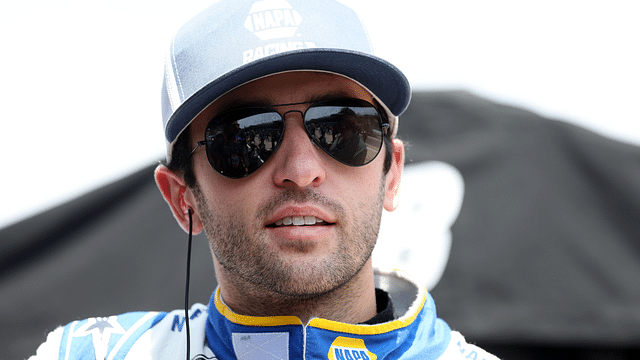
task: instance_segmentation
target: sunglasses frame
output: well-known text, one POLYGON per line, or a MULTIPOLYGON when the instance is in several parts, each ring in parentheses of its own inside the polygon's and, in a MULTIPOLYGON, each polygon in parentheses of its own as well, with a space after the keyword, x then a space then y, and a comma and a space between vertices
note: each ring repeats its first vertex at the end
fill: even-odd
MULTIPOLYGON (((282 140, 286 131, 285 124, 286 115, 295 112, 300 113, 303 122, 303 126, 311 142, 319 148, 325 153, 337 161, 348 166, 357 167, 363 166, 368 164, 378 156, 382 148, 386 134, 390 127, 390 123, 384 119, 381 111, 373 104, 363 99, 353 98, 335 98, 333 99, 327 99, 301 102, 280 104, 261 106, 253 106, 234 108, 215 115, 208 123, 204 130, 206 134, 214 121, 223 117, 227 114, 234 112, 253 109, 257 110, 261 109, 278 114, 280 117, 279 121, 282 122, 282 133, 277 138, 277 140, 282 140), (307 120, 305 117, 308 110, 326 103, 336 102, 343 100, 346 102, 355 101, 367 104, 376 111, 376 115, 378 119, 381 133, 380 144, 375 155, 368 160, 361 164, 350 164, 336 157, 321 145, 310 132, 310 130, 307 126, 307 120), (279 113, 275 108, 289 106, 303 105, 306 104, 312 104, 304 110, 288 110, 283 113, 279 113)), ((233 179, 240 179, 249 176, 259 169, 279 148, 282 142, 278 141, 268 158, 261 164, 251 171, 247 171, 243 176, 230 176, 219 170, 212 164, 208 153, 207 158, 210 165, 216 172, 225 177, 233 179)), ((207 140, 205 135, 205 140, 198 141, 195 148, 190 152, 189 157, 193 155, 197 149, 204 146, 207 151, 207 140)), ((236 122, 245 118, 239 118, 231 122, 236 122)))

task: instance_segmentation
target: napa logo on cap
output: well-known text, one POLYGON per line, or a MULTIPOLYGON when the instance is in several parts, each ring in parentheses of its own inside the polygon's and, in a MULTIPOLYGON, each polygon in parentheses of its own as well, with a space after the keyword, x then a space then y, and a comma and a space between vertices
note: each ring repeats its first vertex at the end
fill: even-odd
POLYGON ((302 16, 285 0, 265 0, 255 2, 252 6, 249 13, 244 22, 244 27, 260 39, 263 43, 254 48, 246 50, 242 53, 242 61, 244 65, 267 56, 295 50, 316 47, 315 43, 311 41, 306 41, 302 39, 300 34, 296 34, 298 27, 303 20, 302 16))
POLYGON ((365 345, 364 341, 365 340, 345 337, 337 337, 331 345, 328 355, 328 360, 376 360, 377 356, 369 351, 368 350, 365 345))
POLYGON ((244 26, 261 40, 270 40, 294 36, 297 29, 303 19, 301 15, 285 0, 264 0, 253 3, 250 12, 245 21, 244 26))

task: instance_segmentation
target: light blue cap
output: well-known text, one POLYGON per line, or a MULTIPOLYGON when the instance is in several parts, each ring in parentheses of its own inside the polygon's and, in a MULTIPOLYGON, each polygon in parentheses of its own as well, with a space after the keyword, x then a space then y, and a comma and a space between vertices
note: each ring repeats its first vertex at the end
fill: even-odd
POLYGON ((380 102, 390 119, 393 133, 397 128, 397 118, 408 106, 411 95, 409 82, 401 71, 385 60, 375 57, 364 25, 353 10, 338 2, 331 0, 221 0, 206 9, 181 27, 174 36, 165 63, 165 71, 162 92, 162 112, 165 134, 168 144, 168 159, 171 159, 171 149, 178 136, 205 107, 218 98, 238 86, 267 75, 290 71, 307 70, 330 72, 345 76, 365 87, 380 102))

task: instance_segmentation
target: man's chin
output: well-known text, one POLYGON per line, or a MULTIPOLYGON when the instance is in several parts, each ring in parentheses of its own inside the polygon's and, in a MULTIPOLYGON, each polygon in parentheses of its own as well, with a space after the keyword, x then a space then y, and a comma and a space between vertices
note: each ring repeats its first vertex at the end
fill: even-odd
POLYGON ((287 298, 300 300, 317 298, 331 293, 341 287, 352 279, 358 271, 355 269, 351 271, 345 271, 345 268, 339 271, 335 268, 320 268, 306 265, 308 266, 290 267, 286 273, 276 279, 273 283, 269 284, 268 290, 280 296, 287 298))

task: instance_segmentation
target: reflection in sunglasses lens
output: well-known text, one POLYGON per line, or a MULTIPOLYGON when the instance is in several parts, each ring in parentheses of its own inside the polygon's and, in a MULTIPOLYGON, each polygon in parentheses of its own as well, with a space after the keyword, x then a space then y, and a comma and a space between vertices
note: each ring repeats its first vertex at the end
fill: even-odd
MULTIPOLYGON (((278 148, 284 134, 284 121, 279 113, 273 109, 267 108, 243 108, 224 113, 212 119, 205 130, 206 150, 208 159, 212 167, 221 174, 230 178, 242 178, 256 171, 278 148)), ((364 100, 352 99, 340 99, 311 105, 304 114, 304 125, 313 142, 335 159, 349 166, 362 166, 373 160, 379 152, 382 145, 382 135, 381 118, 375 107, 364 100)))

